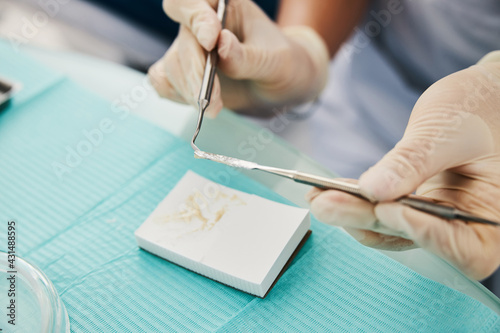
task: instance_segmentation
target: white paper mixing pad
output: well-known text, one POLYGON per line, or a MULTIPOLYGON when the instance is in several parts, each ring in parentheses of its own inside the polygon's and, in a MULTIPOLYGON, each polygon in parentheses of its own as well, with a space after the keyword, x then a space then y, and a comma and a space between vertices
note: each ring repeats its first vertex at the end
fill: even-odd
POLYGON ((258 296, 264 296, 309 229, 310 223, 308 210, 278 203, 217 184, 189 171, 135 233, 138 244, 141 248, 186 268, 233 287, 258 296))

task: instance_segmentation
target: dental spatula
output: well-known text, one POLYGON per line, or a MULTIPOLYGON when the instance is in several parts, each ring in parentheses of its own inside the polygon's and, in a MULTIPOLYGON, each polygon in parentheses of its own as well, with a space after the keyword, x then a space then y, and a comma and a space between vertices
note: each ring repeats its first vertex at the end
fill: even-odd
MULTIPOLYGON (((221 163, 237 168, 241 168, 251 170, 258 170, 290 179, 296 182, 313 186, 324 189, 330 189, 342 191, 351 194, 368 201, 372 201, 362 194, 358 185, 337 180, 308 174, 293 170, 289 170, 265 166, 260 165, 256 163, 235 158, 202 151, 196 146, 195 141, 199 134, 205 112, 210 102, 216 71, 218 57, 217 48, 215 48, 208 55, 199 98, 199 116, 196 130, 192 139, 191 145, 194 150, 196 158, 206 159, 221 163)), ((451 220, 458 220, 495 226, 500 226, 500 223, 479 217, 458 209, 433 202, 428 198, 412 195, 400 198, 396 201, 402 204, 435 216, 451 220)), ((223 28, 225 26, 226 12, 229 0, 219 0, 217 14, 223 28)))

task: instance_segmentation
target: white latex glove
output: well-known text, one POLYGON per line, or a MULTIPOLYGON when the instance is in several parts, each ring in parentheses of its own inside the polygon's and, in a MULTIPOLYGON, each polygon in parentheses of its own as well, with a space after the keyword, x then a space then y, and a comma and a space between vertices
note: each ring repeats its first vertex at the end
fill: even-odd
POLYGON ((381 203, 375 205, 349 195, 335 191, 322 191, 315 189, 308 194, 313 214, 321 221, 329 224, 344 226, 360 243, 377 248, 399 250, 419 246, 447 260, 473 279, 482 279, 493 273, 500 266, 500 227, 444 220, 390 201, 413 192, 491 220, 500 221, 500 51, 489 55, 477 65, 453 74, 432 85, 420 98, 414 108, 403 139, 379 162, 360 177, 359 184, 363 193, 381 203))
POLYGON ((195 105, 196 107, 206 60, 206 53, 218 45, 219 61, 218 65, 219 71, 215 81, 211 104, 207 110, 207 115, 214 117, 221 109, 223 104, 230 109, 239 110, 255 108, 270 108, 278 105, 299 103, 314 99, 320 92, 326 83, 329 58, 327 48, 321 37, 312 29, 304 26, 290 27, 281 29, 274 23, 250 0, 231 0, 227 9, 226 29, 222 30, 215 11, 217 0, 164 0, 163 4, 166 14, 181 24, 179 35, 164 57, 151 67, 149 74, 151 81, 160 95, 175 101, 195 105))

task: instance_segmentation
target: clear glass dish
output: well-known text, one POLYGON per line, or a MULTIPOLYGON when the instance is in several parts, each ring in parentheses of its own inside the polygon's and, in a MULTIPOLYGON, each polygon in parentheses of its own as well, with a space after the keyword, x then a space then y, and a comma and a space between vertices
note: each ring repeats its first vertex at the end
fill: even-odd
POLYGON ((52 283, 42 271, 22 258, 16 257, 14 271, 9 266, 8 254, 0 250, 0 332, 6 332, 61 333, 70 332, 69 318, 65 307, 52 283), (11 300, 14 300, 15 309, 12 313, 11 300), (14 325, 7 322, 15 318, 14 325), (14 289, 10 282, 16 283, 14 289), (13 313, 15 316, 8 316, 13 313), (15 271, 17 273, 9 273, 15 271), (14 274, 15 278, 11 278, 14 274))

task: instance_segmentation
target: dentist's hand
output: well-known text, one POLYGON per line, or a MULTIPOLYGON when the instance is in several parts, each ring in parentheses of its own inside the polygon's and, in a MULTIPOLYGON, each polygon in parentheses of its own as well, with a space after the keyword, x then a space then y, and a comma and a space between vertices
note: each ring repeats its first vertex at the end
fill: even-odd
POLYGON ((315 189, 308 194, 313 214, 321 221, 329 224, 342 226, 363 244, 381 249, 398 250, 419 246, 447 260, 473 279, 482 279, 493 273, 500 266, 500 227, 444 220, 390 201, 413 192, 491 220, 500 221, 500 52, 490 54, 477 65, 451 75, 432 85, 421 97, 414 108, 404 137, 383 159, 361 176, 359 184, 364 194, 380 203, 375 205, 349 195, 335 191, 322 191, 315 189))
POLYGON ((216 14, 217 0, 164 0, 163 7, 168 16, 180 23, 181 27, 177 38, 164 57, 150 68, 149 75, 152 83, 160 95, 175 101, 196 106, 205 65, 207 52, 218 46, 219 61, 218 66, 218 74, 215 81, 211 104, 207 111, 208 115, 215 116, 221 109, 223 105, 234 110, 248 110, 254 108, 270 108, 277 105, 301 103, 313 99, 320 93, 326 82, 329 57, 327 48, 323 40, 313 29, 303 26, 280 28, 274 23, 250 0, 231 0, 227 9, 226 29, 222 30, 216 14))

